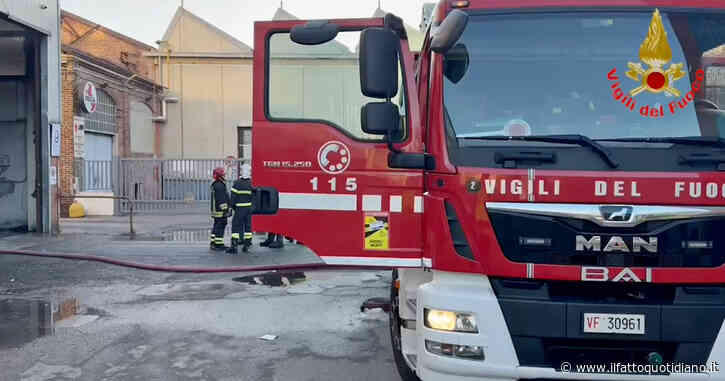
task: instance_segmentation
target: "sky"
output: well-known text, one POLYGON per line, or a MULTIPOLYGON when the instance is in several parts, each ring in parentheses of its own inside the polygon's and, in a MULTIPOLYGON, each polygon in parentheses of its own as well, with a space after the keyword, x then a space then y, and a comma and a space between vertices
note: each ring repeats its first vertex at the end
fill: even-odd
MULTIPOLYGON (((161 39, 177 8, 183 2, 186 9, 235 37, 252 47, 254 21, 270 20, 280 5, 280 1, 270 0, 86 0, 60 0, 62 8, 106 27, 153 46, 157 47, 156 41, 161 39)), ((301 19, 353 18, 370 17, 378 6, 378 0, 283 0, 284 9, 301 19)), ((380 0, 382 9, 403 18, 407 24, 417 27, 421 21, 423 4, 432 0, 380 0)), ((343 41, 350 46, 351 42, 343 41)))

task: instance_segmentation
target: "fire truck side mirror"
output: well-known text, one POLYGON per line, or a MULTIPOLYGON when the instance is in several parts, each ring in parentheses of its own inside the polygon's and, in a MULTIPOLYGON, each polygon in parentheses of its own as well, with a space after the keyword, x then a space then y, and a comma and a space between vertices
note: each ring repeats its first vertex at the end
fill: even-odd
POLYGON ((361 112, 361 124, 362 130, 366 133, 376 135, 388 135, 394 138, 400 136, 402 129, 398 106, 388 101, 384 102, 370 102, 363 106, 361 112))
POLYGON ((375 28, 364 29, 360 35, 359 53, 361 90, 364 96, 380 99, 392 99, 398 92, 398 53, 400 42, 399 38, 390 28, 375 28))
POLYGON ((453 47, 463 34, 468 22, 468 14, 461 10, 455 9, 445 18, 437 29, 431 41, 431 50, 440 54, 445 54, 453 47))
POLYGON ((279 208, 279 192, 273 188, 260 187, 253 190, 252 199, 252 214, 257 215, 273 215, 277 213, 279 208))
POLYGON ((303 25, 298 25, 292 28, 290 32, 290 37, 293 42, 303 45, 316 45, 328 42, 334 39, 339 34, 339 26, 335 24, 324 21, 311 21, 303 25))
POLYGON ((443 72, 444 70, 444 76, 453 83, 456 84, 462 79, 463 79, 468 70, 470 62, 469 54, 466 45, 462 43, 458 43, 445 54, 444 59, 443 72))

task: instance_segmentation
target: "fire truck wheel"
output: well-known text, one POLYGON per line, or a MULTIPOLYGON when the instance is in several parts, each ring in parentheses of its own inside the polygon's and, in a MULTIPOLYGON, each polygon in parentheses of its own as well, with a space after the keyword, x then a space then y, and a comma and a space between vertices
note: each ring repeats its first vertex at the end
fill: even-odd
POLYGON ((393 270, 391 286, 391 307, 389 313, 389 321, 392 350, 399 375, 403 381, 421 381, 412 369, 407 364, 403 356, 401 342, 401 334, 400 330, 401 322, 399 312, 399 301, 398 290, 395 286, 398 275, 397 270, 393 270))

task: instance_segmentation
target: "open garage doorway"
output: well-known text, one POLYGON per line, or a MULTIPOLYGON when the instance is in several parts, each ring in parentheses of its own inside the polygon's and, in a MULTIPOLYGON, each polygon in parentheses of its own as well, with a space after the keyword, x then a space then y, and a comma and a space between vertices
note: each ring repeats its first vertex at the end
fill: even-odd
POLYGON ((42 162, 40 143, 35 143, 45 129, 41 129, 40 95, 39 34, 0 15, 0 57, 4 57, 0 62, 0 211, 0 231, 42 231, 42 182, 41 166, 36 164, 42 162))

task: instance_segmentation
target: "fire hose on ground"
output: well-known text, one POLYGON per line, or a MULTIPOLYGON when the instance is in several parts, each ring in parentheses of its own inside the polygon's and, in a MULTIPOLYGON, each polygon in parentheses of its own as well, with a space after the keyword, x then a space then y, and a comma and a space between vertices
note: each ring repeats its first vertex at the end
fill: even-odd
POLYGON ((32 251, 26 250, 0 250, 0 256, 21 256, 38 257, 48 259, 60 259, 103 263, 123 267, 149 271, 179 273, 224 273, 245 272, 301 270, 388 270, 392 269, 391 267, 379 266, 362 266, 332 265, 320 263, 277 265, 251 266, 213 267, 186 267, 157 265, 134 262, 100 256, 82 254, 32 251))

